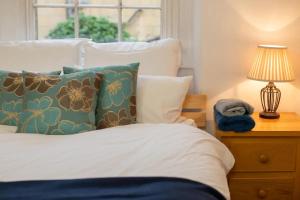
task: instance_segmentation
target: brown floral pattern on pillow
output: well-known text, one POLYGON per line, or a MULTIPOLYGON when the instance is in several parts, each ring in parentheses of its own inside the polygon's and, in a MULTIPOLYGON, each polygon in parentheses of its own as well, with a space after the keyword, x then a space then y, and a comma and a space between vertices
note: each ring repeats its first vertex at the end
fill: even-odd
POLYGON ((133 118, 136 118, 136 96, 131 96, 130 99, 130 113, 133 118))
POLYGON ((24 87, 25 91, 23 105, 23 110, 21 113, 17 132, 22 133, 59 134, 72 134, 79 133, 96 129, 95 114, 98 90, 94 85, 96 74, 93 72, 86 71, 88 72, 80 72, 72 74, 43 76, 43 74, 36 74, 25 72, 23 72, 24 82, 27 78, 27 87, 24 87), (47 88, 45 93, 40 93, 45 90, 42 88, 47 88), (36 76, 41 77, 40 79, 34 79, 36 76), (47 77, 49 80, 43 79, 47 77))
POLYGON ((100 89, 100 85, 103 80, 103 74, 99 73, 96 73, 96 77, 94 83, 95 88, 99 90, 100 89))
POLYGON ((48 91, 48 89, 49 89, 54 86, 59 82, 61 81, 61 78, 57 76, 50 76, 44 75, 38 74, 40 75, 28 73, 24 81, 25 85, 26 88, 31 91, 35 91, 34 90, 40 93, 44 93, 48 91))
POLYGON ((123 125, 126 125, 131 124, 131 119, 127 112, 126 113, 126 109, 121 109, 118 113, 112 112, 114 111, 109 111, 104 114, 103 119, 104 120, 100 121, 97 127, 99 129, 107 128, 112 127, 123 125))
POLYGON ((4 80, 3 85, 4 89, 8 92, 13 92, 18 96, 22 96, 24 94, 23 81, 22 74, 16 73, 8 73, 7 78, 4 80))
POLYGON ((59 92, 56 97, 57 97, 59 102, 60 106, 66 109, 70 109, 74 111, 77 111, 90 112, 92 108, 93 97, 94 93, 94 86, 91 84, 89 79, 86 79, 82 81, 83 82, 76 80, 71 80, 67 85, 60 88, 59 92))
MULTIPOLYGON (((135 103, 136 105, 135 95, 136 97, 137 78, 139 63, 128 64, 130 65, 118 66, 97 67, 93 68, 85 69, 82 71, 91 71, 102 74, 100 89, 98 95, 96 110, 96 124, 98 129, 130 124, 136 123, 136 110, 135 103)), ((83 70, 68 67, 64 67, 64 74, 77 73, 83 70)), ((100 85, 95 81, 95 87, 100 85)))

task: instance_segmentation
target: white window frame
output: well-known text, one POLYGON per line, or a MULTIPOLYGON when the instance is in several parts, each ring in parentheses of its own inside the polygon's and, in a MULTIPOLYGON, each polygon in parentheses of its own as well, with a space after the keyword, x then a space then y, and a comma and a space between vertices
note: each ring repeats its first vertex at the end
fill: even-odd
POLYGON ((79 18, 78 12, 79 8, 97 8, 118 9, 118 41, 122 41, 122 9, 152 9, 161 11, 161 38, 165 38, 169 37, 178 38, 179 16, 179 0, 161 0, 161 6, 126 6, 122 5, 122 0, 118 0, 118 5, 91 4, 88 5, 84 4, 79 4, 78 0, 74 0, 74 4, 37 4, 35 0, 26 0, 26 36, 27 40, 33 40, 37 39, 37 30, 36 26, 37 24, 36 13, 36 9, 44 7, 44 8, 48 7, 59 8, 74 8, 74 15, 75 19, 74 20, 75 38, 79 38, 79 23, 78 16, 79 18))

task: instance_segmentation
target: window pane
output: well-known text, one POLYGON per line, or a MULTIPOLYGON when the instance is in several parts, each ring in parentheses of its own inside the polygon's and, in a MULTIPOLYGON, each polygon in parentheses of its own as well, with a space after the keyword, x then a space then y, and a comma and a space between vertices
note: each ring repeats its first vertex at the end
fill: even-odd
POLYGON ((113 42, 118 40, 118 13, 117 9, 109 9, 89 8, 85 8, 80 10, 80 37, 83 38, 89 38, 93 40, 95 42, 113 42))
POLYGON ((160 38, 160 30, 161 16, 160 18, 161 13, 160 10, 138 9, 124 9, 123 12, 123 30, 130 36, 124 38, 125 41, 130 41, 128 40, 135 41, 149 41, 156 40, 160 38))
POLYGON ((122 0, 122 4, 125 6, 153 6, 160 7, 161 5, 161 0, 122 0))
POLYGON ((38 8, 37 11, 37 27, 38 39, 53 38, 51 39, 64 38, 70 38, 74 37, 74 24, 72 18, 68 17, 67 12, 68 9, 64 8, 38 8))
POLYGON ((80 3, 83 4, 96 4, 111 5, 118 5, 118 0, 80 0, 80 3))
POLYGON ((60 4, 73 3, 73 0, 37 0, 36 2, 39 4, 60 4))
MULTIPOLYGON (((79 8, 80 18, 80 31, 79 36, 83 38, 89 38, 96 42, 109 42, 118 41, 118 9, 100 8, 79 8)), ((160 38, 161 18, 161 9, 130 9, 122 9, 122 37, 124 41, 150 41, 160 38)), ((74 38, 75 35, 74 30, 74 8, 36 8, 37 14, 37 31, 38 39, 50 38, 55 39, 70 38, 74 38)), ((139 6, 144 7, 151 6, 160 7, 161 0, 122 0, 123 6, 139 6)), ((114 5, 118 5, 119 0, 79 0, 81 4, 87 4, 91 5, 96 4, 113 6, 114 5)), ((49 4, 53 3, 60 4, 66 4, 64 3, 72 4, 76 0, 37 0, 37 3, 42 4, 49 4)))

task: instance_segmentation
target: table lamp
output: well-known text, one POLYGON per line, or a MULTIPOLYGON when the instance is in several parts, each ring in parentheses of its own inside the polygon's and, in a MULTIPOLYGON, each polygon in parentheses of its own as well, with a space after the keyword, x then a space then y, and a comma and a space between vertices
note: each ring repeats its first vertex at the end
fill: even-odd
POLYGON ((276 112, 280 102, 281 96, 281 91, 275 86, 274 82, 286 82, 293 81, 295 78, 293 68, 289 62, 287 55, 287 47, 283 46, 271 45, 259 45, 257 54, 253 64, 247 77, 253 80, 264 81, 268 82, 267 86, 262 89, 260 93, 261 103, 264 111, 260 112, 260 117, 270 119, 276 119, 280 117, 280 113, 276 112))

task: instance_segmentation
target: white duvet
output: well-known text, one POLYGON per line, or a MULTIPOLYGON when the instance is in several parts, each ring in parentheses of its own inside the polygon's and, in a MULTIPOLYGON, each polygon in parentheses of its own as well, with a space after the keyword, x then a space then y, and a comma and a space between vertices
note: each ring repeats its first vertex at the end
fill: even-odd
POLYGON ((35 180, 64 179, 105 177, 144 176, 153 176, 176 177, 189 179, 209 185, 217 190, 229 200, 229 192, 226 177, 226 175, 232 167, 234 163, 234 158, 227 148, 215 138, 207 133, 191 126, 182 124, 136 124, 131 125, 66 136, 58 136, 30 134, 0 134, 0 181, 35 180))

